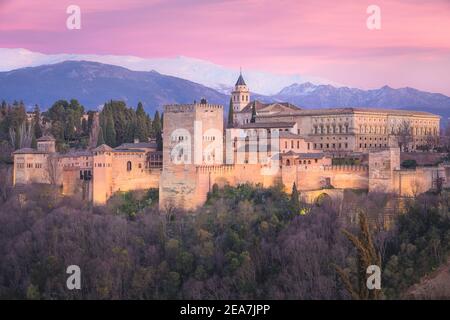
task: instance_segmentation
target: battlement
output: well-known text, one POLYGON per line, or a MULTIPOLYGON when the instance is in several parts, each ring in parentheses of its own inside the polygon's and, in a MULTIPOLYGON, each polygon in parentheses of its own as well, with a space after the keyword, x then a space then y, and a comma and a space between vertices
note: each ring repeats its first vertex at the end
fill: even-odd
POLYGON ((208 172, 215 173, 219 173, 232 172, 235 168, 235 166, 233 165, 201 165, 196 167, 196 172, 201 173, 210 173, 208 172))
POLYGON ((196 103, 192 104, 179 104, 165 105, 164 108, 164 112, 167 113, 187 113, 194 112, 197 110, 223 110, 223 106, 221 105, 212 104, 204 103, 196 103))
POLYGON ((328 166, 324 166, 324 170, 327 171, 343 171, 347 172, 351 171, 355 172, 356 171, 368 171, 368 166, 364 165, 326 165, 328 166))

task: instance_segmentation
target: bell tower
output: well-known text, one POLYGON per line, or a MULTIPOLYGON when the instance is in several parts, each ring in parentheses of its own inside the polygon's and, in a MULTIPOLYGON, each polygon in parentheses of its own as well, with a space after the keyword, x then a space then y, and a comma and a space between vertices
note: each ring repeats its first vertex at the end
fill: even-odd
POLYGON ((250 95, 249 90, 244 80, 242 75, 242 71, 241 71, 238 79, 232 92, 232 101, 233 111, 236 112, 240 112, 250 101, 250 95))

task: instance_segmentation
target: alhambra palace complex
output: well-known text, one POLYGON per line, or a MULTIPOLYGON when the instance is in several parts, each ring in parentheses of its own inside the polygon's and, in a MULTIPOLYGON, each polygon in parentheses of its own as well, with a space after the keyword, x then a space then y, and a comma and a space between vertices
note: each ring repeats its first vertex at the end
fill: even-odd
POLYGON ((443 165, 406 170, 400 168, 401 127, 407 122, 411 137, 403 148, 414 151, 418 146, 426 144, 431 137, 438 138, 440 117, 424 112, 361 108, 303 109, 288 103, 274 103, 266 104, 250 100, 249 90, 241 74, 232 93, 233 122, 225 130, 223 106, 208 104, 203 98, 200 103, 164 106, 163 141, 163 152, 157 152, 155 143, 143 142, 127 143, 113 149, 105 144, 94 149, 60 154, 55 151, 55 140, 49 136, 44 136, 37 140, 37 149, 19 149, 14 154, 14 184, 49 183, 61 186, 63 195, 81 194, 86 201, 92 201, 94 205, 103 205, 115 192, 159 188, 160 209, 175 206, 191 209, 202 205, 213 185, 234 185, 249 183, 270 186, 281 182, 289 193, 295 183, 304 201, 312 201, 324 193, 329 194, 346 189, 360 189, 394 193, 400 196, 410 196, 435 188, 438 180, 446 186, 450 169, 443 165), (333 165, 333 158, 348 159, 355 165, 333 165))

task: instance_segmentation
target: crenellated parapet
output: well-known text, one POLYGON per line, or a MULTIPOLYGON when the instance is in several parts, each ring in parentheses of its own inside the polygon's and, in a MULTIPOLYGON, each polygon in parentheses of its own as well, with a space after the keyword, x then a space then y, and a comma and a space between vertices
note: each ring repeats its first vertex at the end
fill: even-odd
POLYGON ((357 172, 368 171, 369 169, 367 165, 331 165, 327 166, 324 166, 324 170, 327 171, 333 171, 352 172, 357 172))
POLYGON ((218 174, 225 173, 229 173, 235 170, 235 165, 201 165, 196 167, 196 172, 199 173, 213 173, 218 174))
POLYGON ((193 104, 183 104, 165 105, 164 108, 164 112, 167 113, 187 113, 194 112, 200 110, 208 111, 217 110, 223 110, 223 105, 204 103, 195 103, 193 104))

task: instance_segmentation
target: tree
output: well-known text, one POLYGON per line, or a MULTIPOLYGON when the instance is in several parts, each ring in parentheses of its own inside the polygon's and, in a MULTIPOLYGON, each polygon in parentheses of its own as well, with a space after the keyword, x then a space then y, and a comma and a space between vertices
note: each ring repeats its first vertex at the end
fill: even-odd
POLYGON ((412 141, 412 134, 411 136, 412 129, 409 121, 403 120, 405 121, 402 121, 398 129, 397 139, 401 151, 408 151, 410 142, 412 141))
POLYGON ((40 109, 38 105, 36 105, 34 111, 33 125, 34 127, 34 135, 35 139, 37 139, 41 137, 42 135, 41 120, 40 109))
POLYGON ((31 148, 37 149, 37 140, 35 134, 33 134, 31 142, 31 148))
POLYGON ((49 122, 51 123, 51 127, 50 131, 57 141, 58 146, 66 145, 69 142, 78 146, 83 144, 82 140, 87 140, 87 134, 84 129, 83 124, 81 120, 84 114, 84 108, 77 100, 73 99, 69 101, 63 100, 56 101, 48 111, 43 114, 43 123, 49 122))
POLYGON ((345 230, 342 231, 347 238, 357 250, 357 268, 356 272, 357 280, 357 286, 353 285, 347 273, 340 267, 336 266, 336 270, 341 278, 345 287, 354 300, 380 299, 382 297, 382 293, 381 289, 368 290, 366 282, 367 274, 367 268, 372 265, 375 265, 381 268, 381 257, 374 244, 369 229, 369 224, 366 215, 361 211, 358 216, 359 218, 359 235, 355 235, 345 230))
POLYGON ((103 131, 101 127, 100 127, 97 140, 97 144, 96 145, 97 147, 103 144, 105 144, 104 136, 103 135, 103 131))
POLYGON ((25 120, 21 125, 14 129, 15 128, 10 128, 10 132, 9 130, 11 145, 16 149, 25 148, 29 148, 31 145, 34 133, 33 129, 32 124, 28 125, 27 124, 25 120))
POLYGON ((12 190, 12 171, 11 166, 6 166, 0 165, 0 198, 3 202, 7 200, 12 190))
POLYGON ((229 102, 228 119, 228 127, 232 127, 234 123, 234 114, 232 101, 231 97, 229 102))
POLYGON ((147 141, 148 139, 149 132, 148 123, 148 118, 144 110, 143 106, 141 102, 139 102, 136 111, 136 128, 135 137, 136 137, 141 141, 147 141))
POLYGON ((107 145, 111 147, 115 147, 116 145, 116 133, 114 121, 112 113, 108 113, 106 121, 106 138, 105 140, 107 145))
POLYGON ((152 130, 153 128, 153 134, 156 139, 157 143, 157 148, 160 152, 162 149, 162 123, 158 109, 155 113, 155 117, 154 115, 152 130))
POLYGON ((60 179, 61 169, 58 164, 58 156, 55 154, 48 154, 47 157, 47 162, 46 171, 48 180, 51 185, 57 185, 60 179))
POLYGON ((155 136, 155 138, 157 134, 161 132, 162 125, 160 115, 158 110, 156 110, 153 121, 152 125, 153 133, 155 136))
POLYGON ((83 135, 87 136, 89 135, 89 131, 88 122, 84 117, 82 120, 82 129, 83 135))
POLYGON ((254 123, 256 122, 256 103, 253 103, 252 108, 252 112, 251 121, 249 122, 254 123))
POLYGON ((299 195, 296 185, 296 183, 294 182, 291 195, 290 203, 292 210, 295 214, 298 214, 300 212, 300 208, 299 195))

